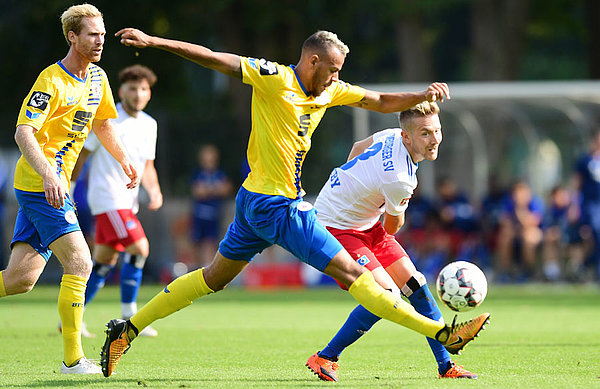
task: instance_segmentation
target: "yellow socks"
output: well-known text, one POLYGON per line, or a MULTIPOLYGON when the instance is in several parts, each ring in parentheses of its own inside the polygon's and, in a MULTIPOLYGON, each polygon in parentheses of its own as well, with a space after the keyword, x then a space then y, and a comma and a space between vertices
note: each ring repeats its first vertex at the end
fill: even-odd
POLYGON ((397 323, 431 338, 435 339, 438 332, 446 325, 421 315, 416 312, 414 308, 399 296, 395 296, 390 292, 382 288, 374 279, 373 275, 370 271, 366 271, 360 275, 350 287, 349 291, 355 299, 369 311, 378 316, 397 323))
MULTIPOLYGON (((158 294, 154 297, 135 314, 130 319, 131 323, 140 331, 147 326, 156 320, 167 316, 191 304, 196 299, 213 292, 205 282, 203 274, 203 268, 195 271, 188 273, 176 279, 168 285, 158 294)), ((133 339, 129 333, 130 339, 133 339)))
POLYGON ((58 297, 58 308, 62 326, 62 332, 64 352, 64 363, 69 367, 84 356, 81 341, 81 331, 85 298, 86 282, 86 278, 68 274, 64 274, 62 280, 58 297))
POLYGON ((3 276, 1 270, 0 273, 0 297, 5 297, 7 296, 4 284, 3 276))

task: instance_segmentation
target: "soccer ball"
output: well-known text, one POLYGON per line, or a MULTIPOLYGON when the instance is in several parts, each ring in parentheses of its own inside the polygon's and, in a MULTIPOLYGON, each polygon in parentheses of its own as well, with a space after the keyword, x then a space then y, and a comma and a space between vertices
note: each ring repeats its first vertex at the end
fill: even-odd
POLYGON ((482 303, 486 296, 487 292, 487 280, 483 272, 475 265, 469 262, 463 261, 457 261, 449 264, 441 270, 436 282, 436 287, 439 298, 452 310, 462 312, 468 311, 473 309, 482 303))

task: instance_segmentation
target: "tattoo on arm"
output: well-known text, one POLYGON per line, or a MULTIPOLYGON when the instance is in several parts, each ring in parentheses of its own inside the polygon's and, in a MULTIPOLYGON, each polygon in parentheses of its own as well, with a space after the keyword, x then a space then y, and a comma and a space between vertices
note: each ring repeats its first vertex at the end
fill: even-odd
POLYGON ((356 103, 356 106, 360 108, 366 108, 368 105, 368 101, 365 95, 360 101, 356 103))

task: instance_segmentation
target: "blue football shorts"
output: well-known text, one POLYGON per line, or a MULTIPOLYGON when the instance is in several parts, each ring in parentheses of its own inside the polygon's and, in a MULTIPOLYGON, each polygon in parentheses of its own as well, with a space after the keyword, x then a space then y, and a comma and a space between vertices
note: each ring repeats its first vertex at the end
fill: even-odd
POLYGON ((236 208, 235 217, 219 247, 219 251, 224 257, 234 260, 242 260, 250 262, 255 255, 271 245, 276 244, 284 248, 301 260, 319 270, 323 271, 333 257, 343 249, 342 245, 321 225, 316 220, 316 211, 311 204, 300 199, 293 200, 283 196, 268 195, 251 192, 241 187, 236 197, 236 208))
POLYGON ((15 224, 14 234, 11 243, 11 249, 16 242, 24 242, 29 244, 41 255, 48 261, 52 253, 48 246, 55 240, 61 236, 71 232, 80 230, 79 224, 71 198, 67 195, 64 206, 60 209, 56 209, 47 202, 44 192, 28 192, 15 189, 16 198, 19 204, 19 208, 15 224))

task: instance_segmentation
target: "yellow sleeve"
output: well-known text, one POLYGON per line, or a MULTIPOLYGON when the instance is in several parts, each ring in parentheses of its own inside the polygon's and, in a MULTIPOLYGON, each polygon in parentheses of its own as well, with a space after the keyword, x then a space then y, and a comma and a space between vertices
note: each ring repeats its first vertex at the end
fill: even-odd
POLYGON ((45 122, 56 110, 59 104, 61 98, 56 87, 51 78, 46 72, 42 72, 38 77, 32 88, 22 104, 17 121, 17 126, 22 125, 28 125, 38 130, 40 130, 45 122))
POLYGON ((332 97, 331 101, 328 106, 331 107, 341 105, 347 105, 359 102, 363 98, 365 94, 365 90, 363 88, 346 83, 340 80, 339 80, 331 84, 333 88, 330 88, 329 90, 332 97))
POLYGON ((113 119, 117 118, 117 113, 113 95, 106 73, 102 70, 102 99, 96 111, 95 119, 103 120, 104 119, 113 119))
POLYGON ((283 70, 283 66, 276 63, 268 61, 264 59, 260 59, 245 57, 241 57, 242 79, 244 83, 251 85, 254 89, 263 93, 268 94, 281 89, 286 74, 283 70))

